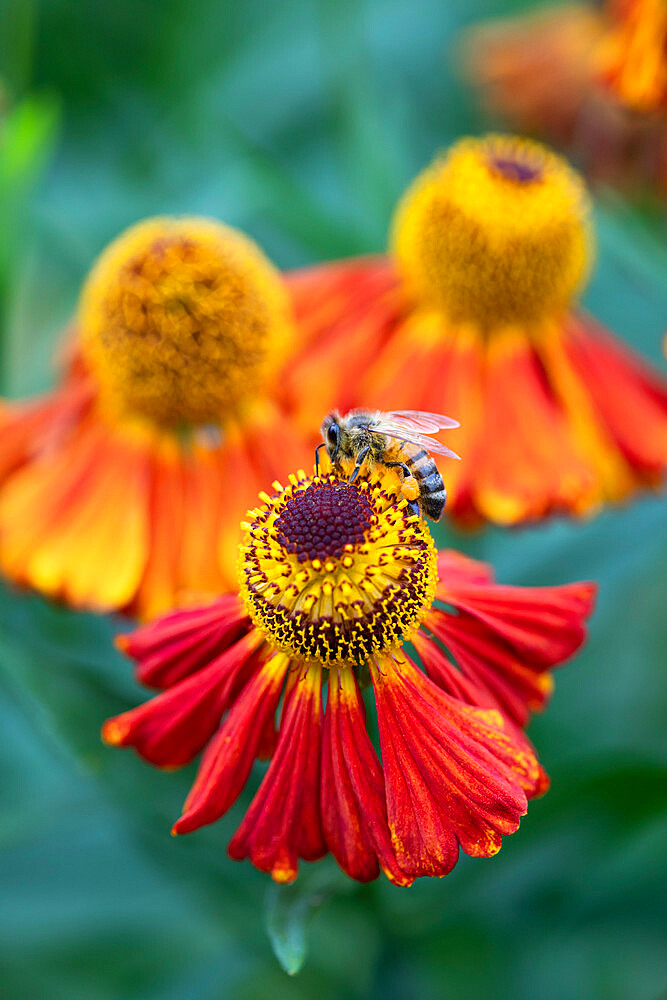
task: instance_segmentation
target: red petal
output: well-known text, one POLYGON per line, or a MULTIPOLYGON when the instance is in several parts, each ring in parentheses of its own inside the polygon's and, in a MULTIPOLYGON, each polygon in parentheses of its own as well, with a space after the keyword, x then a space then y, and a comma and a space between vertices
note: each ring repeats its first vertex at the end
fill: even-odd
POLYGON ((137 663, 136 677, 141 683, 157 688, 168 688, 208 664, 251 627, 239 598, 235 595, 227 594, 208 606, 175 611, 139 628, 130 634, 117 636, 116 645, 137 663))
MULTIPOLYGON (((456 664, 469 681, 472 687, 488 694, 491 706, 499 708, 521 727, 528 722, 529 712, 543 709, 553 689, 553 679, 542 664, 538 667, 524 664, 500 637, 491 633, 487 626, 464 613, 454 618, 435 609, 428 617, 427 625, 447 647, 456 664)), ((435 644, 415 637, 415 643, 430 675, 435 679, 428 659, 434 657, 435 644)), ((485 707, 490 703, 479 696, 465 699, 485 707)))
POLYGON ((340 865, 352 877, 362 882, 377 878, 381 866, 390 880, 398 885, 409 885, 414 880, 400 870, 393 851, 386 813, 384 779, 379 761, 366 730, 364 706, 352 670, 344 669, 335 674, 332 670, 329 683, 329 694, 323 730, 322 784, 321 800, 323 828, 327 845, 340 865))
POLYGON ((388 817, 399 866, 410 875, 445 875, 456 865, 459 842, 468 855, 489 857, 500 849, 502 835, 515 832, 528 806, 522 783, 534 786, 539 765, 525 747, 519 747, 504 730, 501 714, 472 708, 445 694, 408 660, 384 661, 382 670, 372 666, 387 794, 388 817))
MULTIPOLYGON (((503 713, 508 730, 517 744, 535 757, 534 748, 521 729, 519 719, 525 720, 527 716, 524 703, 513 688, 514 676, 508 681, 501 676, 497 677, 489 670, 485 676, 479 669, 469 671, 471 678, 455 666, 447 657, 438 644, 419 630, 412 639, 428 676, 442 690, 469 705, 485 709, 500 709, 503 713)), ((541 765, 538 772, 521 784, 529 799, 542 794, 548 789, 549 779, 541 765)), ((543 680, 546 687, 551 688, 551 675, 533 673, 536 680, 543 680)), ((530 672, 523 667, 525 674, 530 672)))
MULTIPOLYGON (((445 588, 463 584, 493 584, 495 580, 494 572, 491 565, 471 558, 455 550, 439 550, 438 555, 438 576, 440 583, 438 589, 443 588, 443 594, 450 592, 445 588)), ((440 597, 440 592, 435 595, 440 597)), ((442 600, 447 599, 443 595, 442 600)))
POLYGON ((660 479, 667 463, 667 383, 635 354, 608 334, 588 317, 580 316, 568 327, 566 345, 568 356, 584 383, 597 409, 602 422, 632 467, 654 483, 660 479))
POLYGON ((488 626, 491 640, 505 640, 518 656, 529 663, 546 667, 562 662, 579 648, 586 636, 584 621, 592 612, 597 588, 594 583, 584 582, 552 587, 522 587, 493 585, 448 585, 447 579, 440 579, 440 598, 459 610, 459 616, 446 615, 447 631, 455 633, 462 611, 488 626))
POLYGON ((248 857, 256 867, 271 874, 276 882, 291 882, 297 877, 298 857, 313 861, 327 853, 321 826, 319 801, 322 713, 320 664, 312 663, 306 674, 292 681, 286 696, 278 743, 273 759, 241 825, 229 845, 229 855, 238 861, 248 857))
MULTIPOLYGON (((450 695, 468 704, 484 708, 489 707, 497 707, 495 701, 484 687, 471 679, 451 662, 437 643, 419 629, 413 636, 411 641, 418 653, 427 674, 435 684, 450 695)), ((431 628, 433 623, 430 618, 427 623, 431 628)))
POLYGON ((227 811, 241 792, 259 749, 263 731, 267 721, 275 714, 288 664, 287 658, 280 654, 275 654, 256 673, 233 706, 227 718, 205 752, 195 781, 183 807, 183 814, 174 826, 173 833, 184 834, 215 821, 227 811))
MULTIPOLYGON (((593 583, 580 583, 548 588, 523 588, 462 581, 459 573, 450 573, 447 564, 441 561, 437 598, 456 608, 456 615, 434 608, 425 622, 447 649, 461 672, 478 688, 477 696, 470 692, 466 698, 470 703, 486 706, 490 701, 519 726, 526 725, 530 712, 544 708, 553 688, 552 678, 546 671, 571 656, 586 638, 585 620, 592 610, 596 589, 593 583)), ((432 667, 426 661, 431 654, 421 639, 416 639, 430 674, 439 669, 439 663, 432 667)), ((461 685, 461 679, 454 681, 450 683, 461 685)))
POLYGON ((236 690, 256 664, 253 655, 262 642, 261 636, 253 631, 241 639, 206 667, 181 681, 143 705, 108 720, 103 726, 102 735, 105 742, 119 746, 133 746, 142 757, 159 767, 179 767, 189 762, 205 745, 211 737, 236 690))

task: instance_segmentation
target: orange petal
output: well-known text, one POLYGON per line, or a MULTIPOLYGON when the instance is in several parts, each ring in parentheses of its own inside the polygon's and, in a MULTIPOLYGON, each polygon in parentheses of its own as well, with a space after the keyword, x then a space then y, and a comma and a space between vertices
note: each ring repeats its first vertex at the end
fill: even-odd
POLYGON ((527 336, 521 331, 508 330, 501 333, 497 330, 487 346, 487 362, 485 384, 485 438, 478 451, 474 482, 474 500, 484 516, 497 522, 509 524, 523 520, 539 518, 555 510, 575 511, 597 499, 596 478, 577 453, 557 399, 546 381, 537 356, 527 336))
POLYGON ((0 530, 3 564, 9 574, 54 596, 60 596, 76 606, 86 606, 105 610, 128 604, 135 591, 146 560, 147 548, 147 457, 143 449, 128 441, 115 439, 95 413, 91 413, 70 438, 25 467, 6 484, 0 502, 0 530))
POLYGON ((447 444, 461 456, 461 462, 439 460, 439 467, 448 492, 447 511, 466 520, 474 520, 469 507, 470 482, 475 470, 475 455, 482 432, 482 391, 483 357, 482 343, 478 334, 467 326, 449 327, 440 315, 431 311, 418 311, 409 314, 398 322, 381 353, 367 372, 362 385, 361 398, 354 402, 387 410, 404 407, 444 412, 458 420, 461 426, 447 433, 447 444))
POLYGON ((403 299, 392 266, 386 257, 368 257, 322 265, 288 275, 287 281, 303 346, 296 357, 291 360, 286 371, 283 390, 301 427, 317 431, 324 416, 334 406, 344 410, 360 403, 360 387, 365 372, 374 361, 391 331, 403 299), (317 385, 317 392, 308 390, 317 385))
POLYGON ((178 573, 179 554, 182 548, 184 536, 184 523, 188 515, 185 506, 183 460, 178 442, 165 437, 156 450, 151 463, 151 480, 149 500, 150 538, 148 556, 143 577, 132 607, 141 618, 149 619, 170 610, 177 604, 180 591, 178 573))
POLYGON ((218 537, 220 520, 227 508, 229 488, 221 475, 219 454, 208 449, 196 447, 192 453, 185 456, 182 469, 184 497, 184 512, 182 543, 177 551, 178 569, 177 575, 179 590, 197 598, 197 603, 202 603, 225 590, 229 575, 223 573, 214 540, 218 537))

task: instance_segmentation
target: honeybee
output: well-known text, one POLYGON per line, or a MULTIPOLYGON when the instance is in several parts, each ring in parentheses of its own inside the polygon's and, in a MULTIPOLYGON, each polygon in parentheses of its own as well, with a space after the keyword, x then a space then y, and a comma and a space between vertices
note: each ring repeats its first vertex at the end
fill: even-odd
POLYGON ((430 436, 442 429, 450 429, 460 426, 457 421, 441 414, 412 410, 386 412, 355 409, 342 416, 335 410, 325 418, 321 426, 323 441, 316 449, 316 475, 319 469, 319 450, 324 446, 333 465, 339 468, 355 463, 349 481, 354 482, 364 462, 374 462, 390 468, 397 467, 403 472, 402 492, 415 511, 435 521, 439 521, 444 509, 447 495, 443 480, 429 451, 458 460, 457 454, 430 436))

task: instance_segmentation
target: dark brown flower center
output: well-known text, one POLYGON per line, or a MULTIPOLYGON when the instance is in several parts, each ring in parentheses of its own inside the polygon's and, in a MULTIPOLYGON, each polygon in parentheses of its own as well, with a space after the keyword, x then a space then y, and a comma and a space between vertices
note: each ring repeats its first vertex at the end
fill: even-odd
POLYGON ((414 632, 432 604, 437 580, 437 553, 426 524, 397 493, 397 478, 387 470, 370 473, 364 471, 353 485, 332 471, 313 481, 300 471, 284 489, 277 484, 274 497, 263 496, 265 505, 251 512, 242 527, 245 532, 238 565, 241 597, 254 624, 273 645, 295 658, 353 667, 361 665, 375 655, 398 647, 414 632))
POLYGON ((296 555, 299 562, 318 558, 324 560, 341 556, 347 545, 361 545, 373 522, 373 510, 368 500, 356 486, 342 482, 338 483, 325 482, 312 484, 302 493, 296 494, 287 504, 285 509, 275 523, 277 541, 288 553, 296 555))
POLYGON ((506 179, 520 183, 529 183, 541 179, 542 175, 542 170, 538 165, 508 157, 496 156, 491 159, 490 164, 493 171, 500 174, 506 179))

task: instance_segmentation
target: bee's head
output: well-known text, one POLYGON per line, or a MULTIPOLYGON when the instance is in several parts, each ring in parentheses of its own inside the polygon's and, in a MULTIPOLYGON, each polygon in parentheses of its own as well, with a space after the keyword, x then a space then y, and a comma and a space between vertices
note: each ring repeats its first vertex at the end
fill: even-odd
POLYGON ((326 416, 321 426, 321 432, 326 448, 327 453, 331 461, 335 462, 338 456, 340 445, 341 432, 340 423, 340 415, 335 411, 326 416))

